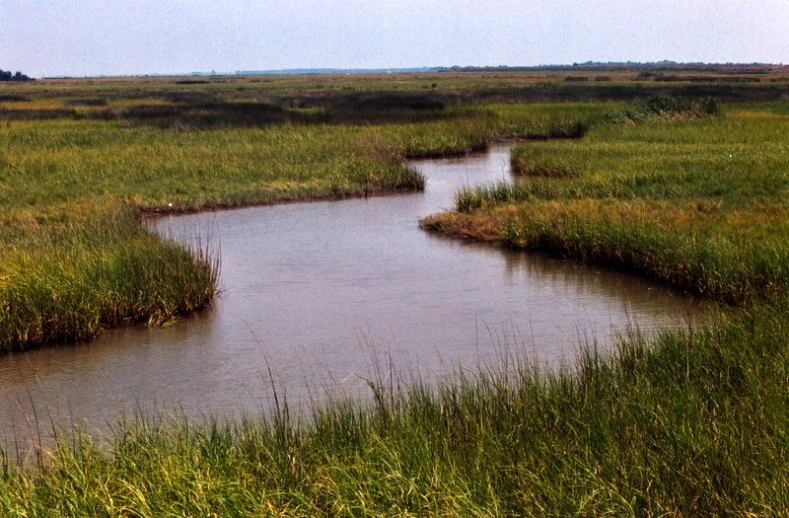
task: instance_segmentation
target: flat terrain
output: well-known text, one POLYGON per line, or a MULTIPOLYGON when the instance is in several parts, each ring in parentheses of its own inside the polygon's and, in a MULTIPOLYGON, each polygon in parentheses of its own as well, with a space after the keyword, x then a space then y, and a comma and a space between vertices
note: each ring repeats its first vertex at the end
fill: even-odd
POLYGON ((424 229, 628 270, 721 302, 728 308, 708 327, 663 334, 649 341, 635 334, 624 337, 616 355, 604 358, 589 350, 564 372, 539 372, 513 357, 501 367, 461 374, 435 391, 413 379, 408 388, 371 379, 372 404, 342 401, 296 416, 282 394, 267 420, 191 423, 159 416, 144 416, 116 425, 108 446, 76 430, 61 435, 58 448, 37 452, 25 466, 6 460, 0 464, 0 514, 11 516, 403 515, 623 515, 654 516, 782 515, 789 506, 789 398, 787 197, 789 193, 789 87, 786 69, 736 70, 562 70, 463 72, 417 75, 49 80, 0 89, 0 244, 0 348, 7 351, 90 339, 104 327, 146 322, 156 325, 210 304, 216 290, 217 259, 210 247, 189 252, 162 240, 139 225, 144 214, 383 193, 422 188, 422 177, 402 165, 406 157, 465 153, 500 139, 529 139, 512 152, 521 181, 458 193, 456 210, 424 220, 424 229))
POLYGON ((422 189, 424 178, 403 165, 406 157, 458 154, 485 148, 491 141, 508 138, 539 138, 573 136, 584 130, 584 121, 594 107, 483 103, 463 100, 479 88, 477 78, 467 83, 450 77, 451 90, 444 92, 418 81, 390 90, 393 79, 343 78, 334 77, 293 79, 220 78, 203 81, 176 78, 46 81, 7 86, 0 95, 0 131, 2 135, 0 190, 0 244, 0 302, 7 310, 0 315, 0 352, 89 340, 105 328, 144 322, 159 324, 209 305, 216 291, 216 259, 208 248, 197 251, 197 260, 142 229, 137 220, 146 214, 377 194, 422 189))

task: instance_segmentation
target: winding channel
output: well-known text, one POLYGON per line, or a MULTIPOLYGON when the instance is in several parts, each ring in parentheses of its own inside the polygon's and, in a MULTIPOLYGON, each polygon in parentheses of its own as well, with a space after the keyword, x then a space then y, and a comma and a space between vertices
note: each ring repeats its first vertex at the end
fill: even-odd
POLYGON ((632 328, 648 331, 667 326, 685 326, 705 310, 702 302, 631 276, 540 256, 449 240, 419 230, 418 218, 452 207, 454 193, 461 187, 509 178, 509 145, 495 145, 488 153, 459 158, 411 162, 429 179, 424 193, 353 200, 280 205, 165 218, 155 224, 158 231, 190 245, 196 236, 221 250, 223 292, 214 309, 164 329, 135 328, 105 332, 95 343, 0 357, 0 436, 28 443, 57 424, 81 423, 89 430, 105 430, 123 414, 171 411, 193 417, 212 415, 232 417, 269 408, 273 385, 295 408, 330 392, 357 393, 365 391, 364 378, 381 379, 435 378, 496 363, 511 355, 548 366, 572 360, 580 343, 596 343, 599 348, 610 347, 619 332, 632 328))

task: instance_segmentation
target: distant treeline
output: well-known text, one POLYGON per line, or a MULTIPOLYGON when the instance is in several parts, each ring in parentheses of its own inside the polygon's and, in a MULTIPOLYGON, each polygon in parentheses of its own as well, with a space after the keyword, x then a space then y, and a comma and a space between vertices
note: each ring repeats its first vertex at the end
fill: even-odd
POLYGON ((11 71, 7 71, 0 69, 0 81, 32 81, 33 79, 24 74, 19 71, 12 73, 11 71))
POLYGON ((442 72, 499 72, 503 71, 512 72, 533 72, 537 71, 558 72, 577 72, 581 71, 600 72, 648 71, 653 73, 658 71, 667 72, 694 72, 735 74, 766 74, 774 72, 784 72, 789 70, 789 66, 776 64, 762 63, 726 63, 722 64, 710 63, 679 63, 671 61, 645 62, 596 62, 588 61, 583 63, 574 63, 570 65, 505 66, 492 67, 456 66, 436 70, 442 72))

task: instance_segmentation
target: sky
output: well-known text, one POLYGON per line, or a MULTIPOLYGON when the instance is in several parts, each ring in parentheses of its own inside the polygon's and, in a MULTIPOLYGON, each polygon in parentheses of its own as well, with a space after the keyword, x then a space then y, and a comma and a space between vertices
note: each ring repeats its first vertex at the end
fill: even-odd
POLYGON ((0 0, 0 69, 20 71, 32 77, 167 74, 303 68, 398 68, 432 66, 523 66, 594 61, 663 61, 722 63, 789 63, 789 0, 353 0, 0 0))

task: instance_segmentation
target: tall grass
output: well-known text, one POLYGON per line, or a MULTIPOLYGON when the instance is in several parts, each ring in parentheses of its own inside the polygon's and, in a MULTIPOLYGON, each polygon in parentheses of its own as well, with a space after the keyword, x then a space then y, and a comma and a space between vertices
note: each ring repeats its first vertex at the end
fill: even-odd
MULTIPOLYGON (((570 369, 545 373, 515 357, 503 358, 502 366, 462 372, 435 388, 429 379, 400 384, 372 378, 370 401, 339 400, 316 407, 310 415, 296 415, 279 396, 269 417, 195 423, 158 414, 136 416, 114 426, 108 445, 78 430, 65 433, 32 464, 18 464, 0 450, 0 514, 11 516, 400 516, 445 515, 486 516, 756 516, 782 515, 789 506, 789 437, 786 253, 786 111, 777 105, 728 107, 724 118, 649 117, 646 121, 593 124, 582 140, 527 143, 519 160, 548 163, 558 154, 574 174, 526 176, 524 181, 460 194, 460 212, 432 217, 423 224, 454 235, 496 241, 633 270, 740 306, 706 327, 665 333, 650 341, 635 333, 623 337, 616 354, 602 357, 589 345, 570 369)), ((43 308, 27 320, 43 327, 65 315, 95 315, 86 321, 145 318, 153 304, 176 308, 190 289, 198 300, 217 272, 211 258, 196 258, 148 233, 135 220, 140 209, 180 210, 287 199, 291 196, 348 195, 361 185, 372 191, 403 172, 398 160, 411 155, 460 152, 493 138, 559 135, 574 108, 596 117, 611 105, 489 106, 453 119, 362 125, 271 125, 266 127, 201 130, 140 125, 125 127, 116 120, 12 121, 0 128, 3 132, 0 231, 0 287, 26 286, 18 292, 43 308)))
POLYGON ((636 335, 625 337, 615 357, 603 358, 590 349, 581 354, 575 369, 546 374, 512 357, 500 367, 461 372, 434 391, 415 379, 407 386, 376 380, 369 383, 375 396, 369 404, 345 399, 316 408, 310 416, 293 417, 282 402, 271 418, 223 422, 210 419, 198 424, 159 416, 139 416, 117 425, 108 449, 86 435, 66 435, 39 468, 5 462, 0 470, 0 510, 4 515, 47 516, 99 515, 162 516, 412 516, 433 515, 512 516, 615 515, 619 516, 772 515, 789 505, 789 458, 782 438, 789 431, 786 330, 782 309, 754 306, 751 311, 723 319, 712 328, 661 335, 653 344, 636 335))
POLYGON ((53 344, 85 341, 96 336, 105 327, 117 327, 140 323, 158 325, 206 306, 218 290, 219 256, 210 247, 187 250, 145 230, 137 222, 135 211, 123 206, 119 211, 106 209, 103 213, 86 215, 87 221, 71 221, 52 223, 36 230, 23 241, 10 240, 2 253, 3 264, 0 270, 0 299, 4 308, 0 313, 0 352, 53 344))
POLYGON ((512 185, 504 183, 460 192, 457 199, 458 214, 441 214, 424 222, 424 226, 463 236, 499 241, 514 247, 538 250, 633 271, 718 300, 739 304, 757 297, 769 298, 785 293, 788 286, 789 247, 783 237, 786 233, 787 168, 789 161, 784 135, 789 120, 772 112, 746 107, 731 108, 724 118, 646 122, 636 126, 609 124, 596 126, 584 141, 532 143, 513 150, 514 168, 526 176, 512 185))

